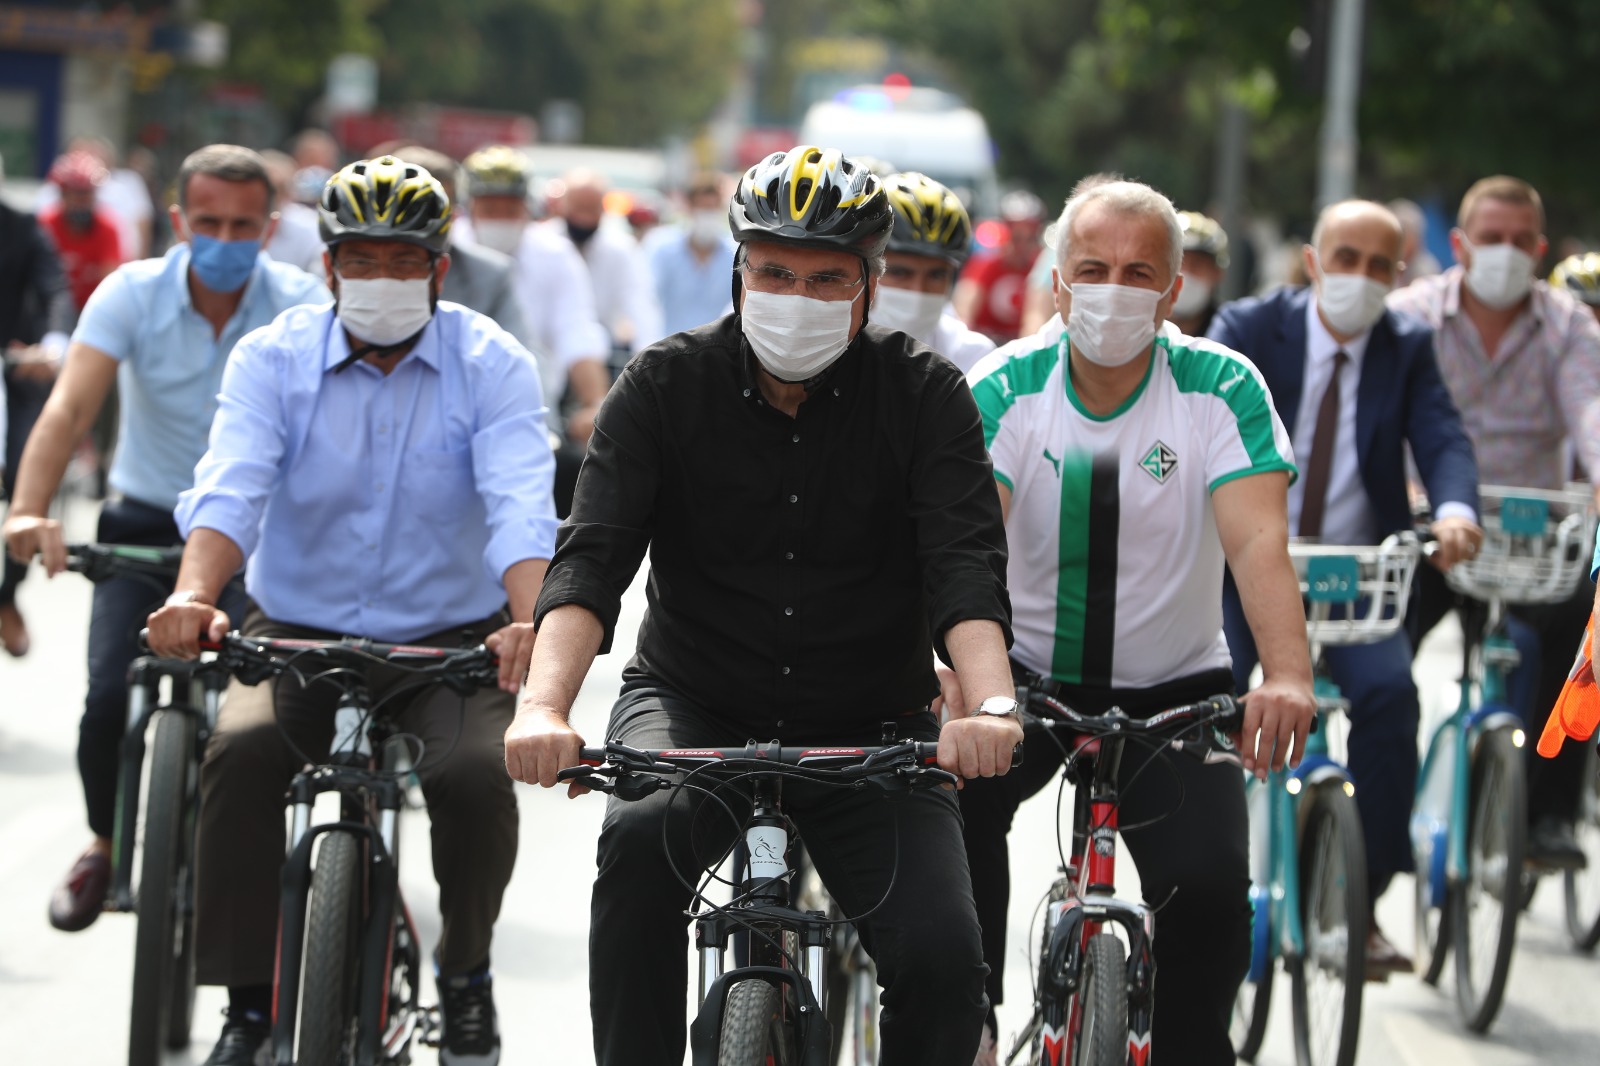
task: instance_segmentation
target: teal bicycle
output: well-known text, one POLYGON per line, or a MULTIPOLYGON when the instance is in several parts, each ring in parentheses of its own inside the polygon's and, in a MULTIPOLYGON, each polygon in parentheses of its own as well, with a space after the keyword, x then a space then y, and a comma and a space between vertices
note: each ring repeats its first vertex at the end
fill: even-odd
POLYGON ((1448 954, 1454 952, 1458 1012, 1469 1030, 1486 1033, 1498 1013, 1506 987, 1518 919, 1525 897, 1524 864, 1526 845, 1525 723, 1508 699, 1507 678, 1520 659, 1507 630, 1506 606, 1558 602, 1570 596, 1589 566, 1595 534, 1590 490, 1548 491, 1483 485, 1480 490, 1484 542, 1476 558, 1456 564, 1445 576, 1451 588, 1471 601, 1463 612, 1463 663, 1457 709, 1434 731, 1421 767, 1410 828, 1415 866, 1416 966, 1425 982, 1438 983, 1448 954))
POLYGON ((1254 1062, 1264 1038, 1278 960, 1290 976, 1295 1056, 1300 1066, 1353 1066, 1360 1032, 1369 905, 1364 841, 1351 774, 1331 751, 1331 715, 1350 708, 1328 673, 1323 648, 1373 643, 1392 637, 1402 626, 1419 553, 1416 537, 1404 533, 1376 546, 1352 547, 1291 543, 1290 550, 1300 581, 1313 662, 1318 719, 1299 768, 1272 772, 1264 783, 1248 777, 1246 785, 1251 837, 1252 956, 1250 970, 1236 1000, 1232 1035, 1239 1058, 1254 1062))

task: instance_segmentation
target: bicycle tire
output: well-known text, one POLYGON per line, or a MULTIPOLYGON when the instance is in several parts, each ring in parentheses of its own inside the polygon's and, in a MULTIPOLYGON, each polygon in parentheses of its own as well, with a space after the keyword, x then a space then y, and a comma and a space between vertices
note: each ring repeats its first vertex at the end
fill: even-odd
POLYGON ((718 1049, 718 1066, 790 1066, 800 1061, 792 1029, 782 1016, 782 997, 778 988, 762 979, 751 978, 736 982, 730 988, 724 1005, 718 1049))
POLYGON ((1413 880, 1414 892, 1415 968, 1421 980, 1428 985, 1438 986, 1451 949, 1452 902, 1453 892, 1447 890, 1441 907, 1435 908, 1430 905, 1428 875, 1419 860, 1413 880))
POLYGON ((298 1015, 298 1066, 338 1066, 348 1060, 356 1025, 356 985, 362 904, 362 843, 353 833, 334 831, 324 834, 319 844, 310 886, 301 979, 301 999, 298 1015))
POLYGON ((154 734, 146 791, 130 1012, 129 1066, 156 1066, 161 1060, 163 1047, 184 1047, 189 1043, 188 1010, 182 1011, 183 1027, 174 1032, 173 1019, 179 1016, 179 1000, 192 1007, 194 989, 193 957, 182 948, 192 937, 183 936, 187 911, 179 886, 185 860, 186 799, 189 764, 195 747, 195 719, 177 710, 159 710, 154 716, 154 734))
POLYGON ((1113 933, 1100 933, 1089 938, 1078 994, 1081 1021, 1074 1047, 1073 1066, 1125 1066, 1128 1059, 1128 1008, 1126 978, 1126 955, 1121 941, 1113 933))
POLYGON ((1254 1062, 1264 1042, 1277 966, 1274 958, 1260 982, 1243 981, 1236 996, 1230 1029, 1230 1035, 1238 1059, 1247 1062, 1254 1062))
POLYGON ((1600 943, 1600 755, 1593 743, 1587 744, 1583 780, 1585 784, 1575 825, 1575 833, 1587 860, 1584 870, 1565 870, 1563 877, 1565 920, 1568 932, 1576 949, 1583 952, 1592 952, 1600 943))
POLYGON ((1486 1032, 1496 1016, 1504 996, 1520 912, 1526 837, 1525 765, 1522 751, 1515 745, 1510 728, 1498 728, 1484 732, 1473 755, 1470 780, 1467 867, 1462 884, 1455 886, 1452 917, 1452 937, 1456 961, 1457 1007, 1463 1021, 1472 1032, 1486 1032), (1473 936, 1475 919, 1482 919, 1477 937, 1473 936))
POLYGON ((1313 787, 1302 806, 1299 862, 1301 915, 1305 953, 1291 968, 1291 999, 1296 1060, 1302 1066, 1353 1066, 1358 1046, 1365 973, 1365 950, 1368 930, 1367 875, 1362 827, 1354 798, 1345 791, 1343 780, 1329 780, 1313 787))

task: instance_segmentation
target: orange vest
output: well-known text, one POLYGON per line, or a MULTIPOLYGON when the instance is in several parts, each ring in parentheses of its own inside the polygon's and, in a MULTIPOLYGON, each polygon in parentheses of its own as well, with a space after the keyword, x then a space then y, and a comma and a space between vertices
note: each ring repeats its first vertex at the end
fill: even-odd
POLYGON ((1597 685, 1592 662, 1593 620, 1591 616, 1573 666, 1546 724, 1537 746, 1539 755, 1549 758, 1556 756, 1567 737, 1582 741, 1590 740, 1600 722, 1600 690, 1597 685))

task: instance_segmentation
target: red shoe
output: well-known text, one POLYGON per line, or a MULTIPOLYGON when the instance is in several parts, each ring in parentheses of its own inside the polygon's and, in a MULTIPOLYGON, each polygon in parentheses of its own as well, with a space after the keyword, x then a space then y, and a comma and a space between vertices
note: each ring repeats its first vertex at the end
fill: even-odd
POLYGON ((101 913, 108 892, 111 870, 110 859, 98 850, 92 849, 79 856, 63 882, 52 895, 49 908, 50 923, 57 929, 68 932, 81 931, 93 923, 101 913))

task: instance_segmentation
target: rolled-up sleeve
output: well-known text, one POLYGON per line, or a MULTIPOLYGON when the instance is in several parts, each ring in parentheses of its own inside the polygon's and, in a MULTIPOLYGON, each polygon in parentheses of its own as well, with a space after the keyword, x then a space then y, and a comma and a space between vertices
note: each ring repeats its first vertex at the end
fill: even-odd
POLYGON ((594 613, 604 626, 601 654, 610 651, 622 597, 638 569, 650 541, 656 500, 661 481, 659 436, 661 421, 654 395, 632 372, 624 372, 601 406, 576 487, 572 512, 557 533, 554 559, 542 587, 535 614, 536 626, 555 607, 576 603, 594 613))
POLYGON ((545 426, 545 408, 534 358, 519 346, 506 352, 495 374, 483 383, 479 420, 471 445, 475 483, 486 510, 490 533, 484 554, 485 567, 497 583, 514 564, 529 559, 551 559, 557 524, 552 501, 554 463, 545 426))
POLYGON ((983 423, 971 392, 953 366, 946 379, 930 383, 917 420, 915 453, 910 480, 910 504, 936 652, 945 658, 944 636, 958 622, 983 618, 1001 625, 1008 648, 1012 641, 1010 600, 1005 586, 1007 553, 1004 525, 993 469, 985 447, 983 423))
POLYGON ((212 424, 208 449, 196 467, 194 486, 181 494, 174 514, 181 533, 186 539, 195 529, 208 528, 229 537, 248 559, 259 541, 261 519, 268 498, 278 482, 287 439, 287 426, 281 397, 278 352, 264 341, 264 328, 242 339, 230 357, 222 381, 217 414, 212 424))

